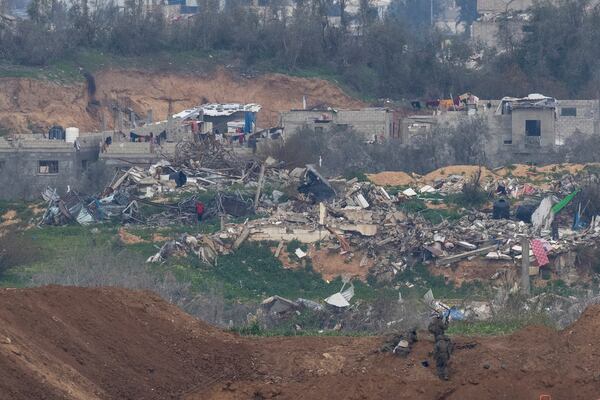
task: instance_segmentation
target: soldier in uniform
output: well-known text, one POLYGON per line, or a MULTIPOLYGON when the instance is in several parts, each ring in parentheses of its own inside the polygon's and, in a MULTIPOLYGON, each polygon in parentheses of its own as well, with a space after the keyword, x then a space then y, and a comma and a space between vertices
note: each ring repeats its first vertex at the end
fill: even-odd
POLYGON ((385 341, 383 345, 380 349, 379 352, 391 352, 397 355, 405 357, 409 354, 412 348, 413 343, 417 342, 417 337, 416 328, 403 332, 397 333, 392 335, 385 341))
POLYGON ((433 334, 437 341, 437 337, 444 334, 448 326, 448 319, 444 318, 443 314, 436 314, 435 318, 434 318, 428 326, 428 331, 432 334, 433 334))
POLYGON ((438 313, 428 326, 428 331, 433 334, 435 339, 434 352, 434 356, 436 363, 437 372, 440 379, 448 380, 448 363, 453 349, 453 345, 450 340, 445 334, 445 332, 448 327, 448 320, 442 313, 438 313))
POLYGON ((434 349, 434 357, 436 362, 436 366, 437 372, 439 378, 444 380, 448 380, 448 365, 451 354, 453 350, 453 345, 449 338, 443 334, 436 338, 434 349))

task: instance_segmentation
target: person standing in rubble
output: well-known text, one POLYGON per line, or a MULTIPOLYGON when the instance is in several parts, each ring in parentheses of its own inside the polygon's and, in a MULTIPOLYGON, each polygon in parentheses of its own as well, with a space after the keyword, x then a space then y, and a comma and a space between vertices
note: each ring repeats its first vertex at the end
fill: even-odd
POLYGON ((202 201, 196 201, 195 206, 197 218, 197 222, 200 223, 201 223, 204 212, 205 207, 202 201))

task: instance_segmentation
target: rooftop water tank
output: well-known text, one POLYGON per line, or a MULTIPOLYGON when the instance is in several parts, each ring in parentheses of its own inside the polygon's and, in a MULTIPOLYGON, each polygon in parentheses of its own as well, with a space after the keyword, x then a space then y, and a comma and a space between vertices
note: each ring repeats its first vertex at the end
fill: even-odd
POLYGON ((65 141, 69 143, 74 143, 77 138, 79 137, 79 128, 73 127, 67 127, 65 133, 65 141))

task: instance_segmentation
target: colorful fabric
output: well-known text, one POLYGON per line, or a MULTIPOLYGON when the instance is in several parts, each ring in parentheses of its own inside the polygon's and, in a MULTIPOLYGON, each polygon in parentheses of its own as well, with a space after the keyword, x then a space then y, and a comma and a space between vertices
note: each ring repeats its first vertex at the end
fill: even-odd
POLYGON ((537 261, 539 267, 549 264, 549 260, 546 251, 544 247, 544 241, 537 239, 535 239, 530 242, 531 249, 537 261))

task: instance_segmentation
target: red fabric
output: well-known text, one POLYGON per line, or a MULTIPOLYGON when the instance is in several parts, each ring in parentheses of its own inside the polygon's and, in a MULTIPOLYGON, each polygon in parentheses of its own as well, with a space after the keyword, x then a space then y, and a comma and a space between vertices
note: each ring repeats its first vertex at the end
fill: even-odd
POLYGON ((538 266, 542 267, 543 266, 548 264, 549 260, 545 249, 544 248, 544 242, 538 239, 534 239, 533 241, 532 239, 530 246, 531 244, 532 251, 538 263, 538 266))
POLYGON ((196 205, 196 211, 197 215, 202 215, 204 211, 204 204, 201 202, 197 202, 196 205))

